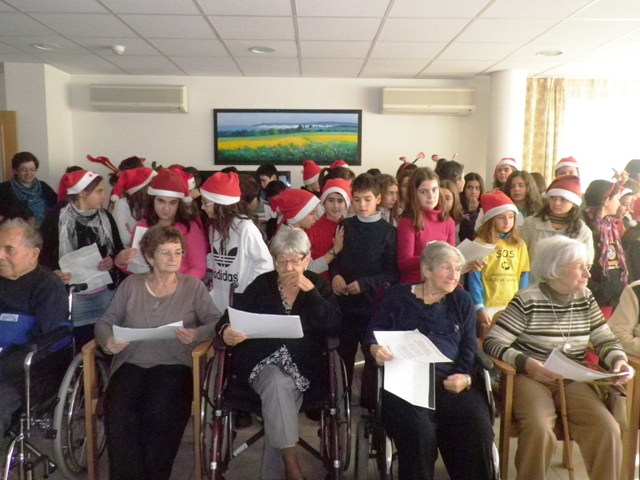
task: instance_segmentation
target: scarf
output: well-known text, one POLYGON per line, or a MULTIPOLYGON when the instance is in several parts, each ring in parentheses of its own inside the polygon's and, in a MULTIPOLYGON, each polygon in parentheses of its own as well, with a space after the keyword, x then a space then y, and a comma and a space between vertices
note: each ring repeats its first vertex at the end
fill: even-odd
POLYGON ((80 224, 92 230, 96 234, 98 247, 105 247, 108 255, 112 255, 114 252, 113 238, 110 221, 106 213, 103 209, 84 211, 79 210, 71 202, 61 209, 59 221, 59 257, 79 249, 76 224, 80 224))
MULTIPOLYGON (((625 286, 628 282, 628 269, 626 264, 625 255, 621 244, 619 232, 615 225, 614 220, 611 216, 605 216, 598 221, 600 230, 600 236, 601 252, 598 261, 603 271, 604 277, 608 279, 608 259, 609 245, 615 248, 621 270, 622 269, 621 279, 625 286)), ((594 219, 594 212, 588 209, 585 211, 590 218, 594 219)))
POLYGON ((36 178, 30 187, 26 187, 14 178, 9 181, 15 195, 19 201, 27 206, 31 211, 38 225, 42 223, 45 213, 45 202, 41 195, 41 184, 36 178))
POLYGON ((553 224, 562 225, 563 229, 565 226, 569 224, 569 218, 567 214, 560 216, 561 215, 556 215, 551 212, 549 212, 548 217, 549 221, 553 224))

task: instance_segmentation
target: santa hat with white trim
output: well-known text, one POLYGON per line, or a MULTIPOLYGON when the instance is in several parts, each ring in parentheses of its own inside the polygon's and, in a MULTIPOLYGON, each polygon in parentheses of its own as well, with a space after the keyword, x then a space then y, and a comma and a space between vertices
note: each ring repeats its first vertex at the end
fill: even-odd
POLYGON ((576 168, 576 171, 580 167, 579 163, 574 157, 570 156, 568 157, 562 158, 556 165, 554 171, 554 172, 563 167, 571 167, 576 168))
POLYGON ((321 203, 325 201, 329 194, 333 193, 337 193, 341 195, 345 200, 347 208, 349 208, 352 199, 351 196, 351 181, 340 178, 327 180, 324 186, 320 199, 321 203))
POLYGON ((318 181, 320 172, 321 172, 321 168, 312 160, 304 160, 303 163, 303 182, 305 186, 309 186, 318 181))
POLYGON ((157 172, 150 168, 146 167, 140 167, 122 171, 115 186, 112 191, 111 200, 112 202, 116 202, 120 197, 122 195, 123 191, 130 195, 140 190, 150 183, 153 178, 157 175, 157 172))
POLYGON ((329 167, 330 170, 341 167, 349 168, 349 166, 344 160, 338 159, 340 160, 335 160, 329 167))
POLYGON ((179 172, 166 168, 162 170, 151 180, 147 193, 153 196, 160 196, 178 198, 187 204, 192 202, 192 198, 190 197, 187 183, 184 177, 179 172))
POLYGON ((494 170, 494 179, 498 178, 497 177, 497 171, 500 166, 504 166, 507 165, 512 167, 515 171, 519 171, 521 168, 517 161, 513 158, 505 157, 500 160, 497 164, 494 170))
POLYGON ((225 173, 217 172, 206 180, 200 188, 200 192, 203 198, 211 202, 222 205, 231 205, 239 202, 241 198, 241 191, 239 177, 237 173, 233 172, 225 173))
POLYGON ((93 180, 99 176, 98 174, 87 170, 77 170, 64 175, 60 181, 58 197, 59 201, 65 198, 69 195, 73 195, 78 194, 84 190, 93 180))
POLYGON ((482 210, 478 217, 478 220, 476 224, 476 230, 478 228, 492 218, 508 211, 512 211, 516 214, 518 213, 518 209, 510 198, 506 194, 499 190, 488 193, 481 194, 481 200, 482 210))
POLYGON ((582 205, 582 195, 581 191, 580 178, 575 175, 561 175, 553 180, 547 189, 542 195, 543 198, 547 199, 554 196, 558 196, 563 198, 578 206, 582 205))
POLYGON ((298 223, 314 210, 320 202, 318 198, 307 190, 297 189, 287 189, 270 200, 270 205, 272 209, 283 216, 283 220, 291 224, 298 223))

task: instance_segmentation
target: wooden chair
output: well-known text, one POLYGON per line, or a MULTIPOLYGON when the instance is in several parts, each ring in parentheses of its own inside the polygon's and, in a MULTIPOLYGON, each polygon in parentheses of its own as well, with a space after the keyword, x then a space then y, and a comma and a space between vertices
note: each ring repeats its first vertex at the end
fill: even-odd
POLYGON ((636 370, 636 374, 633 379, 625 385, 627 392, 627 397, 631 400, 628 400, 627 405, 629 417, 629 429, 623 433, 623 453, 622 480, 635 480, 636 457, 638 450, 638 438, 640 423, 640 395, 636 394, 640 391, 640 358, 634 356, 628 355, 629 365, 636 370))
MULTIPOLYGON (((85 401, 86 443, 87 453, 87 471, 89 480, 99 480, 97 425, 97 411, 99 399, 99 387, 97 377, 95 356, 97 348, 97 341, 93 340, 82 348, 85 401)), ((193 388, 193 397, 192 410, 194 437, 194 471, 196 480, 202 480, 201 429, 201 402, 202 398, 201 387, 204 362, 213 355, 212 341, 207 341, 196 346, 192 352, 193 388)))

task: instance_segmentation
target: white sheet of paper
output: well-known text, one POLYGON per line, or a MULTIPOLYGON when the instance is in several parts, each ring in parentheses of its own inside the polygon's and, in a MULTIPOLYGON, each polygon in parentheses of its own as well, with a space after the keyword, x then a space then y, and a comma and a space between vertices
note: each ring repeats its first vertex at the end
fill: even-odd
POLYGON ((563 378, 580 382, 587 382, 596 380, 609 379, 624 375, 620 373, 615 374, 600 372, 590 369, 570 359, 561 353, 558 349, 554 349, 545 362, 544 367, 549 370, 562 376, 563 378))
POLYGON ((174 323, 153 328, 130 328, 117 326, 113 325, 113 332, 115 340, 121 340, 129 342, 134 341, 157 340, 172 339, 176 339, 176 330, 183 327, 183 321, 179 321, 174 323))
POLYGON ((374 335, 378 343, 387 347, 396 358, 414 361, 424 363, 446 363, 452 361, 440 352, 438 348, 432 343, 430 339, 417 330, 412 331, 374 331, 374 335))
MULTIPOLYGON (((131 260, 127 267, 128 271, 135 274, 146 273, 150 271, 150 269, 144 257, 140 251, 138 251, 137 255, 131 260)), ((142 237, 146 232, 149 228, 137 226, 135 227, 132 241, 131 248, 139 249, 139 245, 142 237)))
POLYGON ((457 246, 458 250, 462 253, 465 259, 465 266, 463 270, 471 263, 478 260, 483 260, 497 250, 497 245, 484 243, 477 241, 473 241, 466 239, 457 246))
POLYGON ((435 409, 435 371, 433 363, 422 363, 395 357, 392 361, 385 362, 384 389, 391 393, 416 406, 432 409, 435 409))
POLYGON ((86 283, 88 292, 92 291, 98 288, 112 283, 112 279, 108 271, 102 271, 98 269, 98 265, 103 259, 95 243, 79 249, 62 256, 59 261, 60 270, 72 274, 71 284, 75 284, 86 283))
POLYGON ((248 339, 271 338, 303 338, 303 332, 299 316, 295 315, 278 315, 258 314, 241 311, 230 307, 228 309, 231 328, 235 330, 246 334, 248 339))

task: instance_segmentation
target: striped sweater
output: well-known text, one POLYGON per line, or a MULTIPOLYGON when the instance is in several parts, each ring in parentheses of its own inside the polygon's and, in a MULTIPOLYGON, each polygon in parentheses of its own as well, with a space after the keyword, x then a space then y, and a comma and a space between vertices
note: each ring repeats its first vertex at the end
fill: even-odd
POLYGON ((515 367, 519 373, 525 373, 524 365, 528 356, 544 362, 553 349, 562 347, 568 342, 571 347, 566 356, 581 362, 585 356, 585 349, 590 345, 594 347, 599 357, 610 369, 618 359, 627 359, 621 346, 605 322, 599 307, 590 291, 586 289, 572 297, 558 294, 545 283, 540 283, 520 290, 509 304, 489 333, 484 343, 484 349, 488 354, 500 359, 515 367))

